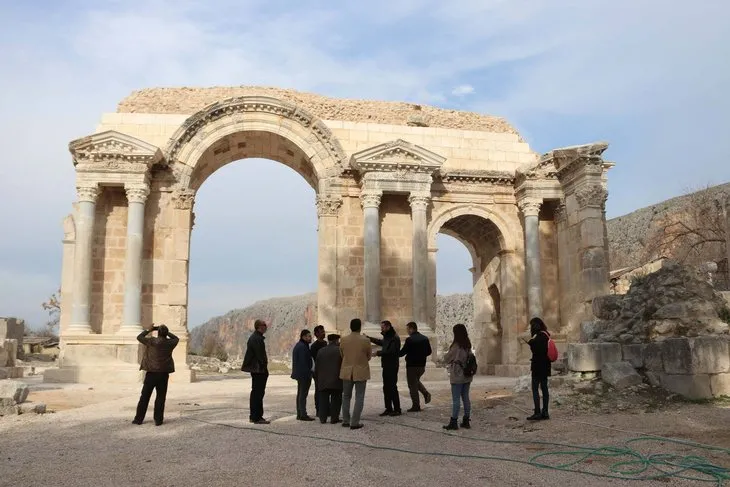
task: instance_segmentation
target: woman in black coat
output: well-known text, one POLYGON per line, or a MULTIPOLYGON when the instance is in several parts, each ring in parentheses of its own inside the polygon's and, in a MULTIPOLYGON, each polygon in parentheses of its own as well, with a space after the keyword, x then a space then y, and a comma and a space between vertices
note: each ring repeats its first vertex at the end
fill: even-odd
POLYGON ((531 338, 528 342, 532 353, 531 364, 532 390, 534 405, 534 414, 526 419, 530 420, 545 420, 549 419, 548 407, 549 401, 548 378, 551 374, 551 363, 548 357, 548 345, 549 335, 546 325, 541 319, 536 317, 530 321, 530 328, 531 338), (540 398, 538 389, 542 389, 542 411, 540 408, 540 398))

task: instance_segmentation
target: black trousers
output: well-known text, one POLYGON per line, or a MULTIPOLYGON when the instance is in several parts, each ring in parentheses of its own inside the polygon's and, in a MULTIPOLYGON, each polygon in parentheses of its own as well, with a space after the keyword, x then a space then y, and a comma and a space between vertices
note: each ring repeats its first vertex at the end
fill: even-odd
POLYGON ((156 423, 162 423, 164 419, 164 410, 169 377, 169 373, 151 372, 146 372, 143 386, 137 408, 135 418, 138 421, 143 421, 147 411, 149 403, 153 390, 157 391, 154 407, 154 419, 156 423))
POLYGON ((307 416, 306 404, 309 391, 312 382, 312 378, 310 377, 307 379, 297 379, 297 392, 296 401, 297 417, 303 417, 307 416))
POLYGON ((251 373, 252 387, 250 397, 250 420, 255 421, 263 418, 264 411, 263 404, 263 400, 265 393, 266 384, 268 379, 268 373, 251 373))
POLYGON ((549 396, 548 385, 548 376, 540 376, 533 374, 532 377, 532 390, 534 405, 534 412, 537 414, 544 413, 548 413, 549 396), (540 405, 540 398, 538 388, 542 389, 542 400, 543 406, 541 412, 540 405))
POLYGON ((420 399, 419 392, 424 395, 424 398, 428 397, 428 392, 427 390, 420 380, 425 372, 425 366, 412 366, 410 367, 406 367, 407 382, 412 402, 413 407, 420 408, 420 399))
POLYGON ((319 416, 320 406, 320 398, 319 389, 317 386, 318 381, 314 378, 313 378, 315 393, 314 392, 315 406, 315 411, 317 416, 319 416))
POLYGON ((382 370, 383 388, 384 399, 385 405, 385 409, 389 411, 401 411, 400 402, 397 386, 398 374, 398 365, 393 366, 384 366, 382 370))
POLYGON ((316 395, 320 398, 320 407, 318 416, 321 422, 326 422, 327 418, 331 416, 331 421, 335 422, 339 420, 340 413, 342 406, 342 390, 328 389, 323 389, 325 390, 318 391, 316 395))

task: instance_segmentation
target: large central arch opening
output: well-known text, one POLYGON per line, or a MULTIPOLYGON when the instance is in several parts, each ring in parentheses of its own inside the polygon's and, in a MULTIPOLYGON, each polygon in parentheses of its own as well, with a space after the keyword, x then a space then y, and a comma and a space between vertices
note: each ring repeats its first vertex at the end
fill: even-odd
POLYGON ((213 143, 202 153, 190 175, 189 187, 195 190, 194 225, 191 233, 188 310, 191 333, 191 349, 196 352, 228 359, 240 358, 256 318, 268 321, 267 348, 272 357, 287 355, 299 329, 313 326, 316 317, 316 291, 318 282, 316 189, 318 181, 315 169, 302 149, 282 135, 264 131, 241 131, 223 137, 213 143), (295 309, 297 316, 291 316, 291 303, 273 298, 306 295, 295 309), (260 301, 264 302, 246 313, 242 309, 260 301))
POLYGON ((453 257, 456 246, 461 246, 469 254, 456 262, 469 262, 469 269, 457 278, 462 282, 455 287, 453 282, 456 275, 453 268, 445 269, 445 265, 452 266, 452 262, 445 263, 440 254, 437 259, 436 282, 436 294, 442 294, 440 288, 451 290, 456 289, 470 291, 470 299, 441 297, 436 322, 439 333, 443 338, 440 342, 442 350, 449 345, 452 337, 450 328, 460 319, 468 328, 475 353, 480 364, 480 374, 494 374, 494 366, 503 362, 502 349, 502 327, 501 304, 502 288, 500 276, 500 252, 503 248, 502 234, 494 222, 482 216, 467 213, 453 216, 438 224, 436 244, 439 251, 442 247, 453 257), (438 277, 444 273, 444 278, 438 277))

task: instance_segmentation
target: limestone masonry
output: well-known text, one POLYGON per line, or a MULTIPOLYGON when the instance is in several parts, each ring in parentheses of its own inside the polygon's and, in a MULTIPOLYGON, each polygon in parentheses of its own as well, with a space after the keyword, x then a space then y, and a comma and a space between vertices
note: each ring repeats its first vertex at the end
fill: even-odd
POLYGON ((443 109, 414 103, 330 98, 315 94, 271 87, 241 86, 240 87, 182 88, 154 88, 135 91, 118 105, 117 113, 192 114, 215 102, 230 98, 255 95, 264 95, 292 102, 307 110, 315 116, 324 120, 339 120, 394 125, 410 125, 517 134, 517 131, 502 118, 474 113, 443 109))
POLYGON ((389 319, 403 332, 407 321, 419 322, 419 330, 435 339, 437 234, 449 234, 464 243, 472 258, 474 316, 472 340, 482 371, 511 376, 525 369, 531 352, 520 339, 533 315, 544 318, 561 347, 580 339, 580 324, 592 317, 591 299, 609 293, 609 262, 605 215, 607 173, 614 164, 602 158, 608 144, 601 142, 555 149, 539 156, 503 119, 403 103, 340 100, 273 88, 154 89, 137 92, 120 104, 119 112, 103 114, 95 132, 70 142, 77 194, 72 213, 64 220, 59 369, 45 371, 45 381, 140 381, 138 332, 154 324, 166 324, 182 341, 175 351, 176 371, 172 380, 192 380, 194 376, 186 363, 188 335, 188 271, 197 191, 212 173, 227 164, 249 158, 265 158, 291 167, 316 191, 318 254, 317 323, 346 334, 351 318, 362 317, 367 333, 378 334, 380 320, 389 319))

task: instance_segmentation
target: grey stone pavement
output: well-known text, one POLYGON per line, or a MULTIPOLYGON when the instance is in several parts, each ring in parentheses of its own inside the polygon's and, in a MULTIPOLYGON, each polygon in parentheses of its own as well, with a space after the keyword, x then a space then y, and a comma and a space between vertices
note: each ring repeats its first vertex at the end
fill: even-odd
MULTIPOLYGON (((368 384, 363 422, 366 427, 354 431, 335 425, 294 420, 295 383, 286 376, 270 376, 264 404, 271 425, 257 426, 248 423, 248 396, 251 381, 240 374, 236 378, 209 377, 192 384, 171 384, 168 393, 165 424, 156 428, 152 419, 152 404, 144 425, 131 425, 140 386, 100 386, 41 384, 33 378, 30 401, 46 400, 55 413, 0 418, 0 486, 181 486, 196 485, 227 486, 282 486, 293 485, 332 486, 453 486, 552 486, 637 485, 636 481, 602 479, 581 474, 551 470, 514 462, 554 449, 538 445, 487 442, 483 440, 539 440, 605 444, 618 442, 632 435, 604 429, 572 424, 555 416, 554 420, 534 424, 526 422, 522 411, 508 406, 498 412, 478 400, 488 392, 509 391, 515 379, 478 376, 473 385, 473 429, 447 434, 441 427, 449 418, 450 394, 447 381, 427 382, 435 398, 423 412, 382 419, 382 385, 374 380, 368 384), (79 400, 89 405, 75 407, 79 400), (502 460, 477 457, 498 457, 502 460)), ((608 464, 597 461, 585 466, 589 470, 608 474, 608 464)), ((410 405, 405 383, 398 383, 404 411, 410 405)), ((670 485, 698 485, 696 483, 672 479, 670 485)), ((665 480, 640 485, 668 485, 665 480)), ((313 399, 309 399, 310 414, 314 414, 313 399)))

